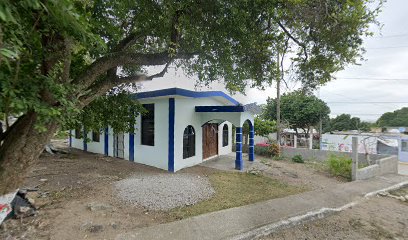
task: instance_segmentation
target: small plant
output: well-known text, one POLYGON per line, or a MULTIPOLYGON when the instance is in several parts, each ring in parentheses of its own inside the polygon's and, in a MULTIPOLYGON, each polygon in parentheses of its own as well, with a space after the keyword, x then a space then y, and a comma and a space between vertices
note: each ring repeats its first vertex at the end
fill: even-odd
POLYGON ((331 154, 328 159, 328 166, 330 174, 334 176, 340 176, 345 178, 349 180, 351 180, 352 165, 352 160, 348 157, 344 155, 337 155, 331 154))
POLYGON ((276 156, 280 156, 280 149, 278 145, 279 144, 273 143, 271 144, 270 145, 268 149, 269 153, 269 155, 272 157, 276 156))
POLYGON ((282 156, 275 156, 271 159, 278 161, 284 160, 286 159, 282 156))
POLYGON ((304 163, 303 157, 300 155, 295 155, 292 159, 293 162, 300 163, 304 163))
POLYGON ((269 145, 265 144, 256 144, 254 150, 255 154, 262 156, 269 157, 269 153, 268 148, 269 150, 269 145))

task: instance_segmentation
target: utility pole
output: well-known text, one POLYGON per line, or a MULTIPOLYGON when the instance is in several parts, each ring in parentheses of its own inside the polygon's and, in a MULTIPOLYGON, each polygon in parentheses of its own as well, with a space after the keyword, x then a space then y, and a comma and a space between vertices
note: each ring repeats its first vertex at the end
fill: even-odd
POLYGON ((277 126, 277 143, 280 149, 281 139, 281 131, 280 126, 281 128, 280 110, 280 84, 281 80, 280 65, 279 52, 278 50, 277 59, 277 68, 278 72, 277 85, 277 91, 276 104, 276 108, 277 126))
MULTIPOLYGON (((322 117, 320 112, 319 128, 319 149, 321 149, 322 143, 322 117)), ((318 90, 318 96, 320 100, 320 86, 318 90)))

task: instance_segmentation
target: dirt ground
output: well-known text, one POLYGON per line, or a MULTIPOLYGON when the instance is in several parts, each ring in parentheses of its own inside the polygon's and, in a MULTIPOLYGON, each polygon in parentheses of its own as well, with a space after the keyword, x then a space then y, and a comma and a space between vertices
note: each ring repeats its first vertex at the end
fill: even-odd
POLYGON ((288 159, 278 161, 267 158, 261 156, 257 156, 257 160, 253 168, 257 169, 262 169, 265 175, 269 176, 275 179, 283 181, 288 184, 298 186, 306 186, 313 190, 321 189, 329 187, 342 182, 346 181, 345 179, 332 177, 326 172, 320 170, 312 163, 295 163, 288 159), (266 164, 267 168, 264 167, 266 164))
MULTIPOLYGON (((157 224, 169 221, 167 215, 159 212, 149 212, 141 208, 123 204, 118 200, 113 191, 112 184, 136 172, 165 172, 154 168, 138 164, 132 164, 127 161, 103 156, 98 154, 86 153, 72 148, 68 154, 51 155, 47 153, 42 155, 39 162, 26 179, 25 186, 31 188, 39 185, 39 191, 29 193, 29 197, 33 199, 38 210, 37 216, 25 218, 18 220, 10 220, 4 223, 0 232, 0 239, 14 239, 10 236, 25 239, 84 239, 88 238, 95 239, 112 238, 120 231, 157 224), (95 210, 90 210, 88 204, 96 203, 103 206, 95 210), (47 179, 43 183, 41 179, 47 179)), ((67 149, 65 144, 57 147, 67 149)), ((57 141, 53 145, 59 145, 57 141)))
POLYGON ((352 208, 326 218, 304 224, 277 232, 261 239, 266 240, 284 240, 301 239, 305 240, 318 239, 356 239, 360 240, 367 239, 408 239, 408 203, 387 197, 375 197, 360 204, 352 208))
MULTIPOLYGON (((31 188, 38 186, 39 191, 29 193, 29 197, 34 199, 38 211, 36 216, 25 218, 8 220, 0 227, 0 239, 112 239, 119 233, 139 228, 167 222, 174 221, 174 217, 164 212, 150 212, 140 207, 132 206, 119 201, 113 190, 113 183, 136 173, 160 173, 167 172, 151 167, 97 154, 87 153, 74 149, 68 150, 66 141, 53 141, 53 145, 70 152, 66 154, 60 154, 52 155, 45 153, 26 179, 25 186, 31 188)), ((322 188, 338 182, 337 180, 326 176, 305 165, 282 161, 263 160, 264 164, 259 161, 258 165, 264 174, 290 185, 301 186, 310 189, 322 188)), ((180 171, 204 176, 221 171, 216 169, 202 166, 196 166, 180 171)))

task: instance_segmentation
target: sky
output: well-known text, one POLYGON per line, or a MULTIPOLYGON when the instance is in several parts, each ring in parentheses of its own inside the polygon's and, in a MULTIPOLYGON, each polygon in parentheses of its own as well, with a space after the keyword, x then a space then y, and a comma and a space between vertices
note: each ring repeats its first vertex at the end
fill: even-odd
MULTIPOLYGON (((314 93, 327 103, 331 110, 331 117, 344 113, 350 114, 366 121, 375 121, 385 112, 393 111, 408 105, 408 0, 387 0, 378 18, 383 27, 373 27, 374 36, 366 39, 364 43, 366 50, 363 61, 357 66, 350 66, 335 74, 336 79, 321 87, 314 93)), ((196 77, 188 78, 181 71, 171 67, 164 77, 155 79, 150 82, 143 83, 143 90, 153 90, 174 87, 200 91, 217 90, 226 91, 221 83, 215 82, 208 87, 196 86, 196 77)), ((232 95, 235 99, 244 104, 255 102, 259 104, 265 103, 268 97, 276 97, 276 86, 272 86, 264 91, 248 88, 245 95, 240 94, 232 95)), ((282 85, 281 92, 290 92, 301 86, 299 83, 289 83, 288 86, 282 85)))

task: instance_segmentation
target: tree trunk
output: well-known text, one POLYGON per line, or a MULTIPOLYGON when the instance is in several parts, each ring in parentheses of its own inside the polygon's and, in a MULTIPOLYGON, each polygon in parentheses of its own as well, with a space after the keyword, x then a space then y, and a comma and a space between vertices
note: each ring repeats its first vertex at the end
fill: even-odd
POLYGON ((39 132, 34 128, 37 121, 37 114, 34 112, 29 112, 18 119, 11 127, 9 132, 0 148, 0 195, 13 191, 20 187, 23 182, 26 175, 39 157, 45 146, 48 143, 58 127, 58 123, 56 121, 52 121, 46 124, 47 132, 39 132))

